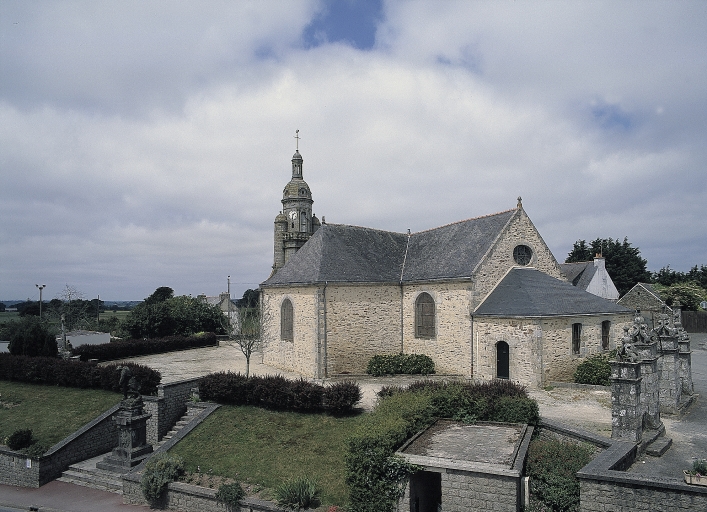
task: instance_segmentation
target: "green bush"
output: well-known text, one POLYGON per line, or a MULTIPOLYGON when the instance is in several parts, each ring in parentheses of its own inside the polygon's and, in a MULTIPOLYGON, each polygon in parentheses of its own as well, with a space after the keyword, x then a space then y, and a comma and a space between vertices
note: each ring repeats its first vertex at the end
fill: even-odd
MULTIPOLYGON (((0 353, 0 380, 4 380, 37 384, 63 386, 68 387, 101 389, 118 392, 122 389, 119 383, 120 373, 116 369, 116 365, 99 366, 94 363, 66 360, 60 358, 19 356, 6 353, 0 353)), ((148 367, 134 363, 125 363, 141 386, 140 393, 146 395, 155 394, 161 379, 160 373, 148 367)))
POLYGON ((693 463, 692 471, 691 469, 690 473, 694 475, 698 474, 702 476, 707 476, 707 460, 703 459, 696 459, 693 463))
POLYGON ((315 482, 307 478, 299 478, 282 483, 276 488, 274 492, 275 499, 279 505, 292 510, 299 510, 319 507, 320 503, 321 490, 315 482))
POLYGON ((574 374, 574 383, 610 386, 611 367, 608 358, 603 354, 598 354, 593 356, 589 357, 579 364, 574 374))
POLYGON ((141 489, 146 500, 151 503, 156 502, 161 497, 164 490, 168 483, 176 480, 184 471, 184 463, 180 458, 168 455, 157 455, 150 459, 145 465, 140 483, 141 489))
POLYGON ((46 323, 34 316, 23 317, 20 321, 11 323, 12 329, 8 350, 13 355, 36 356, 55 357, 58 352, 56 340, 54 335, 49 330, 46 323))
POLYGON ((579 509, 580 495, 580 489, 579 482, 575 475, 580 469, 591 461, 593 450, 591 446, 565 443, 554 440, 535 439, 530 444, 526 461, 526 473, 530 478, 530 484, 531 498, 553 511, 562 512, 573 512, 579 509))
POLYGON ((434 363, 429 356, 421 354, 396 354, 394 355, 377 355, 372 357, 368 363, 366 373, 375 376, 399 374, 419 374, 426 375, 435 373, 434 363))
POLYGON ((9 448, 13 450, 18 450, 26 448, 30 446, 33 442, 33 435, 32 430, 28 429, 20 429, 12 433, 7 439, 6 443, 9 448))
POLYGON ((318 412, 323 410, 338 414, 344 414, 352 411, 355 405, 361 398, 360 386, 352 381, 346 381, 326 387, 303 379, 289 380, 281 376, 255 376, 245 377, 239 373, 217 372, 203 377, 199 382, 200 398, 230 405, 250 405, 275 410, 302 412, 318 412))
POLYGON ((222 484, 219 488, 216 495, 216 499, 228 505, 235 506, 239 505, 239 503, 246 495, 240 483, 236 482, 228 484, 222 484))

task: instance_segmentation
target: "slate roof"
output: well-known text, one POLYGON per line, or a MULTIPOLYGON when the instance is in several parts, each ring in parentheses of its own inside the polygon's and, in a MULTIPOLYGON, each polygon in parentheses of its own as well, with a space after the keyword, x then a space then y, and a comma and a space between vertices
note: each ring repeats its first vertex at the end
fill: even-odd
POLYGON ((323 224, 299 251, 295 253, 277 273, 264 282, 262 286, 280 286, 329 282, 348 283, 392 283, 411 282, 471 277, 474 270, 518 209, 513 209, 500 213, 458 222, 437 228, 412 234, 405 234, 347 225, 323 224))
POLYGON ((568 263, 563 263, 559 265, 562 272, 573 285, 583 290, 587 289, 597 271, 597 268, 592 261, 568 263))
POLYGON ((631 313, 630 310, 580 289, 565 281, 559 280, 533 268, 523 267, 515 267, 509 271, 501 281, 479 306, 474 313, 475 316, 510 317, 534 317, 602 314, 631 313))

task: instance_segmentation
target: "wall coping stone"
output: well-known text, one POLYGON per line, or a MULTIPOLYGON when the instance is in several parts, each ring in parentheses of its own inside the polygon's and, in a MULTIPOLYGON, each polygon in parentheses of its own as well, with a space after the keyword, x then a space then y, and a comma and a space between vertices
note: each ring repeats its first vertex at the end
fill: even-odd
POLYGON ((546 384, 547 387, 552 387, 573 389, 588 390, 607 391, 611 391, 611 386, 584 384, 577 383, 571 382, 551 381, 546 384))
POLYGON ((118 411, 120 407, 120 403, 118 403, 74 432, 69 435, 61 441, 49 448, 40 458, 51 456, 62 448, 92 429, 95 426, 111 416, 118 411))

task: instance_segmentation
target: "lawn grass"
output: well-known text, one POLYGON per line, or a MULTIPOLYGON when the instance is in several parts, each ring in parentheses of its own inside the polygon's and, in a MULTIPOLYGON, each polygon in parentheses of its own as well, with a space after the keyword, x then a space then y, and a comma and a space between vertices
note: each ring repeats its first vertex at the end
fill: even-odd
POLYGON ((120 401, 122 397, 119 393, 100 390, 69 388, 54 386, 46 386, 6 381, 0 381, 0 442, 18 429, 31 429, 39 444, 49 448, 120 401))
POLYGON ((230 478, 264 487, 266 491, 274 488, 284 481, 301 476, 306 476, 317 482, 322 489, 322 505, 345 505, 348 500, 348 491, 345 481, 344 455, 346 451, 346 440, 361 423, 363 415, 339 418, 321 414, 304 414, 288 412, 275 412, 253 407, 222 406, 169 452, 184 458, 187 471, 196 472, 198 465, 201 473, 209 473, 230 478))

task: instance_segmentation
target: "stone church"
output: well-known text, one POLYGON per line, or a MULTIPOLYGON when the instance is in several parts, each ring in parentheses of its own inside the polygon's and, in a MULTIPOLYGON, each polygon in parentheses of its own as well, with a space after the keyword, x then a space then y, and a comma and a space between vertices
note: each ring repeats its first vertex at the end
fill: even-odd
POLYGON ((363 373, 372 355, 403 353, 426 354, 434 360, 437 373, 477 379, 506 378, 534 388, 555 380, 570 380, 577 365, 584 357, 613 349, 632 317, 632 311, 571 285, 524 209, 520 197, 515 208, 416 233, 398 233, 369 228, 320 222, 312 212, 313 196, 302 175, 303 161, 298 149, 292 159, 292 178, 283 191, 283 210, 275 217, 273 273, 261 286, 263 321, 263 363, 311 378, 363 373))

